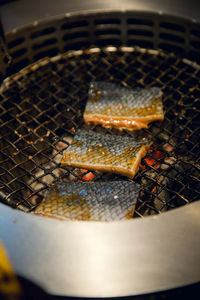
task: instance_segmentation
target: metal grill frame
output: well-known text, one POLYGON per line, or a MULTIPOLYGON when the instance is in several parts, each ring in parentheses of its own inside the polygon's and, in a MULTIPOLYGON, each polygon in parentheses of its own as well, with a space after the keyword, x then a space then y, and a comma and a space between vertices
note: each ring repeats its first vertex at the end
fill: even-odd
POLYGON ((6 34, 6 38, 9 50, 14 62, 12 69, 8 68, 6 59, 2 49, 0 49, 0 78, 3 78, 17 71, 39 59, 48 56, 53 56, 66 51, 99 46, 98 41, 103 42, 104 46, 112 44, 114 46, 124 45, 133 46, 137 46, 154 49, 161 49, 170 52, 176 53, 198 63, 200 60, 199 39, 200 33, 199 24, 194 20, 189 20, 182 17, 154 12, 136 11, 123 11, 118 10, 110 12, 105 10, 104 12, 73 12, 43 20, 36 21, 32 24, 21 28, 17 28, 6 34), (110 28, 115 32, 109 32, 110 28), (83 35, 77 35, 82 31, 83 35), (67 34, 71 31, 71 35, 67 34))

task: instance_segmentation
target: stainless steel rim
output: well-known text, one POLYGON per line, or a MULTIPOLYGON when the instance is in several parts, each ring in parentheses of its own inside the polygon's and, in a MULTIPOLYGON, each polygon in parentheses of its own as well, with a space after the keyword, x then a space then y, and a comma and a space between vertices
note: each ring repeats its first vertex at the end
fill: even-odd
POLYGON ((10 208, 2 204, 0 206, 0 237, 7 249, 15 269, 18 274, 38 284, 51 294, 87 297, 103 297, 135 295, 170 289, 200 281, 200 271, 199 267, 200 255, 200 242, 199 238, 200 230, 200 201, 188 205, 160 215, 127 221, 106 223, 98 222, 76 222, 70 221, 62 222, 24 213, 10 208))

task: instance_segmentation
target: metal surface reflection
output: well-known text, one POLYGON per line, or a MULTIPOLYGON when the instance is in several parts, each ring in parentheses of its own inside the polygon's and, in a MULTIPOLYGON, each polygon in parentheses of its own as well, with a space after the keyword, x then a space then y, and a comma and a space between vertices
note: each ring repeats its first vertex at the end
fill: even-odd
POLYGON ((173 288, 200 281, 200 241, 198 237, 200 233, 200 201, 158 216, 126 221, 106 223, 96 222, 79 222, 51 220, 14 210, 2 204, 0 206, 0 239, 4 242, 17 273, 34 282, 52 294, 94 297, 134 295, 173 288))

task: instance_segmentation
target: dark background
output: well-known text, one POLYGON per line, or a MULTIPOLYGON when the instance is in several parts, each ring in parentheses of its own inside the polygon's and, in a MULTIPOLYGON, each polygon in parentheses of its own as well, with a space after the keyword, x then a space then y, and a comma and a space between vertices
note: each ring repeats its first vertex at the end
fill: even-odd
POLYGON ((129 9, 148 11, 155 11, 161 13, 166 13, 172 15, 176 15, 191 19, 195 21, 200 21, 200 0, 13 0, 0 0, 0 14, 6 33, 17 27, 19 27, 35 22, 33 21, 53 16, 80 11, 109 10, 131 10, 129 9))

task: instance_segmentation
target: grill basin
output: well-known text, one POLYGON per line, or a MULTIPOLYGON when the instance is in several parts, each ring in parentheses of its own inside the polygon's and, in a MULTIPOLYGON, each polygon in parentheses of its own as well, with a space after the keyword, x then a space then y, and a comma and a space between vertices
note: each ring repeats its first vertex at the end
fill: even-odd
MULTIPOLYGON (((0 92, 1 97, 0 114, 1 148, 0 152, 1 198, 14 207, 30 211, 41 201, 45 190, 50 183, 60 180, 64 181, 75 180, 128 180, 123 177, 68 168, 61 168, 58 158, 78 128, 86 127, 82 117, 87 98, 89 81, 94 80, 109 81, 131 87, 144 87, 157 86, 161 87, 164 95, 165 119, 162 123, 152 123, 147 130, 132 133, 124 131, 123 135, 148 135, 154 142, 151 152, 142 161, 141 168, 134 180, 141 184, 141 191, 134 216, 156 214, 180 206, 199 199, 199 124, 198 120, 199 108, 199 79, 200 71, 198 63, 200 55, 195 47, 198 43, 199 35, 198 28, 192 29, 185 20, 179 19, 166 22, 165 16, 160 17, 150 14, 112 13, 58 19, 47 23, 39 24, 37 30, 33 27, 24 29, 24 34, 22 39, 23 29, 16 33, 17 37, 12 34, 8 36, 8 45, 15 61, 14 65, 9 70, 3 62, 1 70, 8 78, 3 82, 0 92), (58 30, 62 35, 62 41, 58 40, 58 30), (191 36, 191 40, 188 39, 189 29, 191 36), (53 56, 62 51, 66 53, 53 56), (47 55, 54 57, 41 58, 47 55), (28 66, 19 71, 24 65, 28 66)), ((119 134, 116 130, 104 129, 98 126, 92 126, 93 130, 119 134)))

